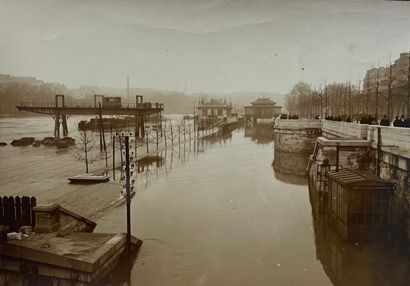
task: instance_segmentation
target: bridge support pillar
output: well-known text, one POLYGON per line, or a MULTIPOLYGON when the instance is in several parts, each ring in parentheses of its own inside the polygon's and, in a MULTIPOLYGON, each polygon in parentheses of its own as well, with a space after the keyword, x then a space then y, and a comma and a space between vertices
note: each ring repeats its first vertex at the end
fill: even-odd
POLYGON ((140 137, 140 124, 138 112, 135 116, 135 136, 138 140, 140 137))
POLYGON ((145 138, 145 129, 144 124, 145 126, 144 117, 145 116, 140 116, 140 120, 139 120, 141 128, 141 138, 145 138))
POLYGON ((161 137, 163 137, 163 133, 162 122, 162 112, 159 112, 158 115, 159 124, 161 125, 159 125, 161 137))
POLYGON ((62 119, 62 123, 63 133, 63 137, 67 137, 68 135, 68 131, 67 118, 68 117, 64 114, 61 115, 62 119))
POLYGON ((56 114, 55 119, 54 136, 58 141, 60 138, 60 118, 59 114, 56 114))

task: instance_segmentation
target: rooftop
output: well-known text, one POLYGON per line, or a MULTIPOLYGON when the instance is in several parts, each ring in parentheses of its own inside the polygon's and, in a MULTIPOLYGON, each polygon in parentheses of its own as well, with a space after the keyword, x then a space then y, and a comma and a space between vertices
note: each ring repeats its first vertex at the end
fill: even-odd
POLYGON ((225 99, 217 99, 211 98, 210 100, 206 102, 202 99, 200 103, 199 107, 202 106, 225 106, 230 107, 232 106, 230 102, 229 104, 225 99))
POLYGON ((330 179, 334 180, 343 185, 346 186, 366 187, 370 188, 372 190, 381 188, 385 189, 386 188, 392 188, 392 184, 385 180, 381 178, 374 176, 349 169, 341 169, 338 171, 329 171, 327 175, 330 179))
POLYGON ((276 105, 276 103, 270 99, 268 98, 258 98, 257 100, 252 102, 251 104, 254 105, 276 105))

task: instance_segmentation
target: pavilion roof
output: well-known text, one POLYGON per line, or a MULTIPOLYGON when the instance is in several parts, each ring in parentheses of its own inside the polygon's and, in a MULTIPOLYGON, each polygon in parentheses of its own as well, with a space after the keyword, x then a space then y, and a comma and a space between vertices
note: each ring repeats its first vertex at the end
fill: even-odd
POLYGON ((254 101, 250 104, 254 105, 252 106, 257 105, 276 105, 276 103, 270 99, 268 98, 258 98, 258 99, 254 101))

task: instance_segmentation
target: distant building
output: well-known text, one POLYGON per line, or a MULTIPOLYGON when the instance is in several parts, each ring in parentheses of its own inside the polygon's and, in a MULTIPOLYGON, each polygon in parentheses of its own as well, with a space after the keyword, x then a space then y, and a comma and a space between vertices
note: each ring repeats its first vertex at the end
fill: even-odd
POLYGON ((232 109, 232 105, 231 103, 227 103, 226 100, 218 99, 210 99, 210 101, 206 102, 202 99, 201 101, 198 107, 197 107, 199 114, 198 114, 201 119, 221 119, 225 117, 230 117, 231 115, 232 109))
POLYGON ((201 99, 200 103, 197 107, 198 112, 199 124, 200 128, 206 128, 210 126, 216 122, 220 120, 228 118, 232 116, 232 104, 227 102, 226 100, 219 99, 215 99, 211 98, 208 102, 203 99, 201 99))
MULTIPOLYGON (((373 98, 377 87, 380 97, 388 97, 389 82, 391 82, 392 106, 391 120, 396 115, 400 116, 400 115, 408 113, 407 108, 408 84, 407 85, 409 71, 410 59, 409 53, 401 53, 399 58, 392 63, 391 76, 390 73, 390 66, 388 65, 384 67, 372 68, 367 71, 363 81, 363 90, 364 94, 370 94, 373 98)), ((387 100, 379 100, 379 117, 383 111, 388 115, 387 106, 387 100)))
POLYGON ((272 118, 280 115, 282 106, 277 106, 276 103, 268 98, 258 98, 257 100, 251 103, 251 106, 245 106, 245 116, 247 122, 252 122, 253 124, 265 122, 272 122, 272 118))

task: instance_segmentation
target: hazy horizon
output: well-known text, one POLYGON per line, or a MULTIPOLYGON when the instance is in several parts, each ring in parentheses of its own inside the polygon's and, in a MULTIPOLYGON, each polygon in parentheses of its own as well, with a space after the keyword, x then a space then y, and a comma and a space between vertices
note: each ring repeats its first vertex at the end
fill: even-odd
POLYGON ((224 93, 257 91, 286 94, 296 82, 303 80, 317 87, 326 82, 342 82, 350 80, 355 83, 364 77, 366 70, 374 66, 384 66, 398 58, 400 53, 410 51, 410 16, 410 3, 394 1, 343 1, 339 0, 325 1, 262 1, 226 0, 192 1, 184 0, 164 1, 14 1, 0 0, 0 73, 18 76, 32 76, 48 82, 59 82, 70 88, 76 88, 83 85, 119 88, 126 88, 126 79, 129 75, 131 87, 186 92, 224 93))

